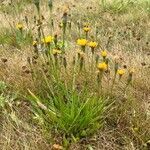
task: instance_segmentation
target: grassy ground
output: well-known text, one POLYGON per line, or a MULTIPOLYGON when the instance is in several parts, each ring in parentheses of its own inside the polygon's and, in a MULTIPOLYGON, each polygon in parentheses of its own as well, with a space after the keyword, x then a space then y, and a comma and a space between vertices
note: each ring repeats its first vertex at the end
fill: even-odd
POLYGON ((40 10, 38 14, 38 0, 15 0, 17 1, 1 0, 0 6, 0 76, 0 149, 5 150, 9 150, 13 149, 20 150, 38 150, 61 149, 78 150, 82 149, 109 150, 150 150, 150 47, 150 2, 147 0, 140 1, 126 0, 87 0, 66 0, 62 1, 58 0, 53 1, 53 5, 49 7, 46 0, 40 1, 40 10), (98 44, 94 49, 94 53, 91 52, 92 48, 88 46, 83 46, 76 41, 82 38, 90 41, 94 41, 98 44), (58 43, 52 42, 46 42, 46 38, 49 35, 57 37, 58 43), (91 30, 86 33, 84 30, 85 24, 91 30), (104 66, 98 68, 97 66, 104 62, 104 66), (123 70, 123 74, 118 73, 123 70), (67 14, 67 22, 65 14, 67 14), (41 42, 44 37, 45 39, 41 42))

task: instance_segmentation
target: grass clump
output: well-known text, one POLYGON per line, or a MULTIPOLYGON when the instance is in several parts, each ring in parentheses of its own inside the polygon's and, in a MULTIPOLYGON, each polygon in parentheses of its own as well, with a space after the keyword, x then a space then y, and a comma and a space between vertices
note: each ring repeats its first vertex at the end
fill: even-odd
POLYGON ((58 81, 55 85, 54 90, 52 91, 47 91, 47 96, 49 97, 43 99, 38 96, 34 95, 30 90, 30 95, 31 93, 32 97, 30 100, 34 107, 33 111, 39 120, 42 120, 43 128, 47 128, 51 127, 50 124, 52 125, 52 128, 54 128, 67 137, 73 137, 78 139, 79 138, 87 136, 92 134, 96 131, 101 127, 103 126, 106 113, 107 108, 108 110, 109 103, 108 105, 108 100, 107 98, 99 97, 95 95, 89 93, 88 89, 84 89, 80 91, 74 90, 71 89, 66 87, 64 83, 60 83, 60 81, 58 81))

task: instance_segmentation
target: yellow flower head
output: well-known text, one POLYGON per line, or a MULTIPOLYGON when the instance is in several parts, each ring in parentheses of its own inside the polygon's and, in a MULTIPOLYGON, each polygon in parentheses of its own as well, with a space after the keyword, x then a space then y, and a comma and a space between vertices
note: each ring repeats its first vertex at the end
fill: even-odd
POLYGON ((23 24, 19 23, 16 25, 16 27, 17 29, 22 30, 23 28, 23 24))
POLYGON ((57 49, 53 49, 53 55, 61 54, 62 52, 62 51, 57 49))
POLYGON ((107 52, 108 51, 105 50, 101 51, 101 55, 102 57, 106 57, 107 56, 107 52))
POLYGON ((32 44, 33 46, 37 46, 37 41, 33 41, 32 44))
POLYGON ((99 63, 97 67, 98 69, 102 71, 107 70, 107 64, 104 62, 100 63, 99 63))
POLYGON ((88 41, 85 39, 78 39, 77 42, 78 45, 82 46, 86 46, 88 41))
POLYGON ((92 42, 92 41, 88 43, 88 46, 92 48, 98 47, 96 46, 99 45, 95 42, 92 42))
POLYGON ((52 36, 48 36, 44 38, 43 37, 42 42, 46 44, 50 44, 53 40, 53 37, 52 36))
POLYGON ((84 27, 83 30, 86 32, 88 32, 92 29, 89 27, 84 27))
POLYGON ((125 74, 125 70, 123 69, 118 69, 117 73, 121 76, 124 74, 125 74))

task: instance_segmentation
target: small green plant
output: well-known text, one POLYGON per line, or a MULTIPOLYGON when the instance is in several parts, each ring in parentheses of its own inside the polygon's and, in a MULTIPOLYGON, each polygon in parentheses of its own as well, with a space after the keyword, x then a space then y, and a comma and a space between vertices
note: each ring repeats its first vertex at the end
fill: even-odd
POLYGON ((0 82, 0 108, 6 109, 5 108, 6 104, 7 106, 10 105, 8 106, 12 105, 10 104, 13 98, 10 96, 12 95, 10 95, 6 92, 7 86, 5 82, 1 81, 0 82))
POLYGON ((16 98, 16 92, 15 94, 11 94, 6 91, 7 87, 6 83, 2 81, 0 81, 0 117, 2 117, 1 120, 3 120, 5 115, 5 119, 7 118, 11 119, 11 121, 12 121, 16 124, 14 125, 18 125, 20 122, 20 121, 17 116, 16 113, 16 111, 14 109, 15 104, 17 107, 16 98))
MULTIPOLYGON (((50 88, 52 90, 47 91, 47 96, 43 97, 43 98, 34 94, 30 91, 29 91, 31 95, 30 100, 34 109, 33 110, 33 111, 35 115, 44 127, 48 129, 53 128, 58 129, 59 133, 63 133, 65 136, 70 137, 80 138, 85 136, 90 135, 97 131, 99 128, 103 126, 105 116, 105 112, 108 108, 108 99, 106 98, 100 97, 90 93, 87 87, 84 89, 80 91, 69 88, 63 82, 59 81, 58 82, 54 84, 54 86, 50 88)), ((49 88, 52 84, 53 83, 49 83, 49 88)))
POLYGON ((7 86, 6 86, 5 82, 1 81, 0 82, 0 93, 1 93, 5 90, 7 86))
POLYGON ((3 44, 1 45, 6 44, 12 45, 14 41, 14 36, 10 29, 6 28, 2 28, 0 32, 0 44, 3 44))
POLYGON ((31 43, 32 39, 32 35, 30 30, 28 31, 22 29, 22 33, 20 30, 16 29, 16 30, 12 28, 12 30, 11 30, 8 28, 3 28, 2 32, 1 30, 0 33, 0 44, 5 45, 5 44, 10 45, 15 47, 19 47, 25 45, 29 45, 27 44, 31 43))

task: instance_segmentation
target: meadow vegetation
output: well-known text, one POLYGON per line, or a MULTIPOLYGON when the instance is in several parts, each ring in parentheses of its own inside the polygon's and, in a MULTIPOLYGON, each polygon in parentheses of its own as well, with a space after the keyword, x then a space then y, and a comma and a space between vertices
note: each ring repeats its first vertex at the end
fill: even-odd
POLYGON ((73 150, 79 150, 83 149, 94 150, 150 150, 150 47, 150 4, 149 0, 88 0, 89 1, 81 0, 14 0, 2 0, 0 3, 0 17, 1 21, 0 28, 0 149, 5 150, 9 150, 13 149, 18 150, 47 150, 51 149, 58 150, 64 149, 73 150))

